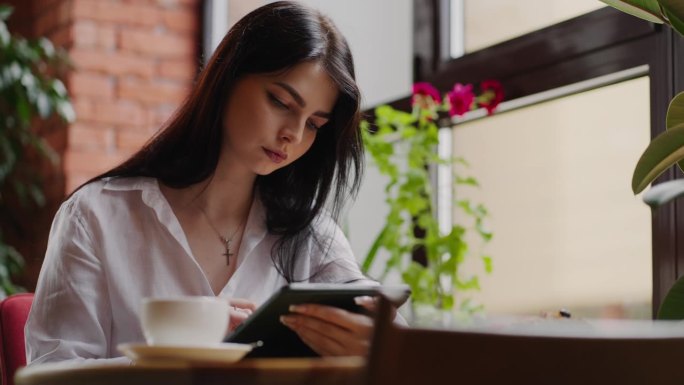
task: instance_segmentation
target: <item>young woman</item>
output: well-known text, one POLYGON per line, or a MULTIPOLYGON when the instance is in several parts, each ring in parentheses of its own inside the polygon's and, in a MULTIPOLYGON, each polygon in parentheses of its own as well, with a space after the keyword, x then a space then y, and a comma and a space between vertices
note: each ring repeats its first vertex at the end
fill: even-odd
MULTIPOLYGON (((28 362, 33 363, 65 360, 111 359, 125 361, 115 347, 122 342, 144 341, 138 318, 142 297, 189 296, 220 296, 234 299, 233 305, 243 310, 232 315, 238 322, 284 284, 297 281, 349 283, 364 280, 347 241, 333 220, 346 197, 357 190, 363 162, 359 125, 359 91, 355 82, 352 57, 346 41, 328 18, 296 2, 275 2, 256 10, 238 22, 227 34, 201 74, 193 91, 167 126, 128 161, 86 183, 66 200, 55 217, 26 333, 28 362)), ((323 355, 366 354, 372 327, 371 318, 324 306, 306 306, 284 320, 315 351, 323 355)))

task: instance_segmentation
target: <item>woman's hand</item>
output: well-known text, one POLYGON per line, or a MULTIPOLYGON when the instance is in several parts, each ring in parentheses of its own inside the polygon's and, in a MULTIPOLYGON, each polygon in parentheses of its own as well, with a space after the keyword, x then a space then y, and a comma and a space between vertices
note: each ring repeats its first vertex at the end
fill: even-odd
POLYGON ((371 317, 328 306, 311 304, 290 306, 291 314, 281 317, 281 322, 298 334, 300 338, 316 352, 322 356, 367 355, 373 330, 373 321, 371 317))
POLYGON ((229 310, 230 315, 229 324, 229 330, 233 331, 249 317, 256 309, 256 305, 250 301, 244 299, 238 298, 234 298, 229 300, 230 307, 229 310))

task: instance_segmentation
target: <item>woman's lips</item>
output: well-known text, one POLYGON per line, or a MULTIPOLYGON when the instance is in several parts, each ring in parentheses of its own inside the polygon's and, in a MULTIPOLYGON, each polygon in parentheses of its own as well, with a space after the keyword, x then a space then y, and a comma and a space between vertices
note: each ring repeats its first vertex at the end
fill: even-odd
POLYGON ((266 148, 262 148, 266 154, 272 161, 276 163, 280 163, 287 159, 287 154, 282 153, 277 151, 273 151, 266 148))

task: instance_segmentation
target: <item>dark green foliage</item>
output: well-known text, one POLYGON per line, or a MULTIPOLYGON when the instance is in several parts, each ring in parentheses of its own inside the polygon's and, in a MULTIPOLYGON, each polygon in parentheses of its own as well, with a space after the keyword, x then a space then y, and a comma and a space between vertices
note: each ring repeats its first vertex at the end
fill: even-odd
MULTIPOLYGON (((57 77, 69 65, 64 51, 55 49, 51 42, 44 38, 29 40, 11 35, 5 23, 12 13, 12 7, 0 5, 0 214, 5 222, 12 226, 11 213, 5 194, 13 194, 24 208, 32 204, 42 206, 46 201, 40 185, 40 179, 37 172, 28 168, 23 162, 28 154, 34 153, 46 158, 54 164, 58 164, 58 156, 40 136, 31 127, 38 120, 46 120, 56 115, 67 121, 73 121, 75 117, 65 86, 57 77)), ((11 282, 11 277, 21 271, 24 263, 22 257, 15 248, 7 244, 0 230, 0 293, 11 294, 20 289, 11 282)))

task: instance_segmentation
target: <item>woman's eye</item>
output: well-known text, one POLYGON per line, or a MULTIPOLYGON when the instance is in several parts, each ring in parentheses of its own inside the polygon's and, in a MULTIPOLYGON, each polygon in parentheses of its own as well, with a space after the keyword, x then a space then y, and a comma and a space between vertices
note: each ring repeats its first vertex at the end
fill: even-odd
POLYGON ((311 130, 315 131, 319 130, 320 127, 315 125, 312 121, 307 121, 307 125, 311 130))
POLYGON ((289 110, 289 107, 274 95, 270 93, 268 93, 268 97, 271 102, 277 107, 287 110, 289 110))

